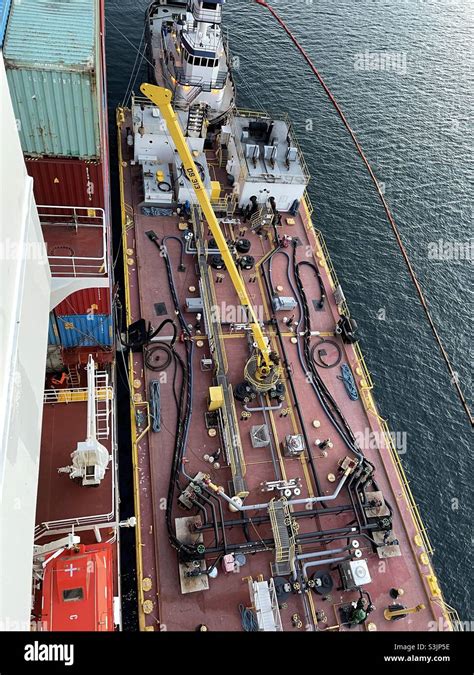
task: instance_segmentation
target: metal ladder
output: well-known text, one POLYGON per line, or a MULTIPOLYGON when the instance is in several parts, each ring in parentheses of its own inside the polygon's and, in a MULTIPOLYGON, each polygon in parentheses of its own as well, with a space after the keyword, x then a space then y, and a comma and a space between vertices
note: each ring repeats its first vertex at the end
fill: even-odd
POLYGON ((220 168, 224 168, 226 166, 228 158, 228 151, 227 147, 220 145, 219 144, 217 152, 219 164, 220 168))
POLYGON ((271 223, 274 215, 272 209, 265 205, 257 210, 250 218, 250 228, 252 232, 259 228, 269 226, 271 223))
POLYGON ((75 363, 74 365, 68 366, 69 382, 69 386, 72 388, 77 388, 80 383, 80 378, 77 366, 75 363))
POLYGON ((234 215, 236 209, 237 203, 237 195, 234 193, 231 194, 233 195, 227 196, 226 215, 229 219, 230 218, 234 215))
POLYGON ((294 571, 295 559, 295 539, 292 527, 292 518, 287 501, 283 499, 276 501, 272 499, 269 504, 268 508, 274 541, 275 541, 275 561, 273 566, 277 575, 286 575, 294 571))
POLYGON ((110 426, 109 422, 110 414, 110 407, 111 391, 109 388, 108 379, 108 373, 104 371, 95 371, 95 381, 96 403, 95 407, 96 427, 96 434, 98 439, 107 439, 110 434, 110 426))

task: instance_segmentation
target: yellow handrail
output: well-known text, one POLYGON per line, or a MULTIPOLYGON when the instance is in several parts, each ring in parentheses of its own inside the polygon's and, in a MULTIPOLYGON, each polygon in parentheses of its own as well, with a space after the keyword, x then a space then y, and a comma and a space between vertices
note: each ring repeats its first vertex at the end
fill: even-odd
MULTIPOLYGON (((135 408, 131 397, 130 402, 131 437, 132 445, 133 487, 134 507, 137 523, 135 530, 136 546, 138 608, 139 630, 146 630, 145 615, 143 609, 144 599, 144 593, 142 585, 143 573, 140 496, 139 489, 139 473, 138 451, 139 435, 137 434, 135 408)), ((132 214, 132 222, 130 226, 130 215, 127 211, 125 203, 122 147, 121 142, 121 133, 122 125, 125 119, 125 112, 123 108, 118 108, 117 115, 118 149, 122 232, 122 252, 124 263, 124 273, 126 321, 127 328, 132 322, 129 279, 128 274, 127 231, 133 224, 133 211, 132 214)), ((130 383, 134 381, 133 354, 130 352, 128 366, 130 383)))

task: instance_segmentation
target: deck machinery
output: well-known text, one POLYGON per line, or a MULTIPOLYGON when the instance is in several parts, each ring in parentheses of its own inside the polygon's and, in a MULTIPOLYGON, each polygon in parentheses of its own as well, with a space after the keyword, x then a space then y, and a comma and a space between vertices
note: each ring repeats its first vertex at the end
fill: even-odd
POLYGON ((371 378, 359 347, 355 328, 321 234, 314 229, 306 189, 310 176, 288 118, 236 109, 226 46, 220 44, 221 1, 151 4, 145 17, 155 65, 154 84, 144 84, 129 109, 119 108, 118 117, 126 293, 126 328, 123 341, 128 345, 134 464, 140 627, 144 630, 403 630, 452 629, 452 615, 444 602, 430 560, 431 549, 386 426, 374 403, 371 378), (215 87, 217 66, 226 93, 215 87))

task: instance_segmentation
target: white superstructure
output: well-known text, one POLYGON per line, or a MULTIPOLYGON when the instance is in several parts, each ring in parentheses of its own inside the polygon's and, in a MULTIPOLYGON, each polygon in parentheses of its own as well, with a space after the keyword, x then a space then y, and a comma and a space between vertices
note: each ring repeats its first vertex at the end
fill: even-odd
POLYGON ((211 120, 221 115, 230 109, 234 103, 235 93, 229 66, 227 49, 221 28, 222 5, 225 0, 190 0, 186 2, 160 0, 151 4, 148 10, 147 23, 149 34, 150 55, 154 66, 154 77, 157 84, 172 89, 174 98, 173 103, 175 109, 187 111, 198 103, 207 106, 207 118, 211 120))
POLYGON ((26 171, 6 79, 3 59, 0 52, 0 131, 2 142, 0 163, 0 451, 0 630, 29 630, 31 606, 31 577, 43 402, 44 376, 47 347, 51 276, 42 233, 32 189, 33 182, 26 171))

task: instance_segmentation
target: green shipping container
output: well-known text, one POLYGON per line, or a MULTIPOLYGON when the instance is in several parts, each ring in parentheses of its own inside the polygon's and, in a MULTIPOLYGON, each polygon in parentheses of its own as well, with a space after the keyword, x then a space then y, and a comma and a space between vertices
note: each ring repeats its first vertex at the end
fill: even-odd
POLYGON ((24 154, 32 156, 50 156, 100 159, 101 147, 102 83, 98 0, 22 0, 13 3, 7 27, 3 53, 13 105, 18 122, 20 138, 24 154))

